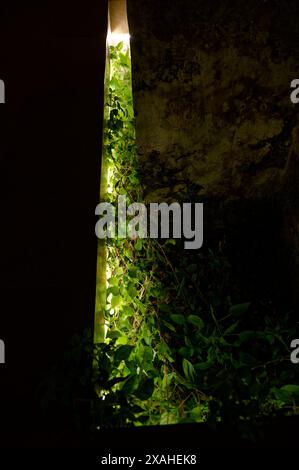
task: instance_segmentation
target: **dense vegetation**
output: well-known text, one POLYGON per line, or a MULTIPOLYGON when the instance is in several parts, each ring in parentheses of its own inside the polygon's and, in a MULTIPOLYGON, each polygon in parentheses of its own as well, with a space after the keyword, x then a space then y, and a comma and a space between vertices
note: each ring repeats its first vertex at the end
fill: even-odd
MULTIPOLYGON (((108 276, 106 318, 108 332, 104 343, 93 345, 91 332, 75 339, 59 374, 53 373, 60 384, 51 393, 50 400, 58 400, 61 396, 71 408, 76 396, 90 400, 93 419, 91 425, 95 429, 100 427, 197 422, 222 423, 241 426, 248 432, 248 427, 276 414, 298 414, 299 399, 298 368, 290 362, 290 341, 299 335, 293 312, 279 312, 269 299, 240 299, 237 284, 225 255, 220 247, 188 252, 179 240, 127 239, 109 239, 107 243, 108 276)), ((131 69, 129 52, 120 44, 110 48, 112 75, 107 96, 108 118, 104 136, 104 144, 109 174, 108 201, 114 203, 118 194, 126 194, 130 202, 142 200, 142 186, 139 179, 139 166, 135 146, 134 114, 131 87, 131 69)))

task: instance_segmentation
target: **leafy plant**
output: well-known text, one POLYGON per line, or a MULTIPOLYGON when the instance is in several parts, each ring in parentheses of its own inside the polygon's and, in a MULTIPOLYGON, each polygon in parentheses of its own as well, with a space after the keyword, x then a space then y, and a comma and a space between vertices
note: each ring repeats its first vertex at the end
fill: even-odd
MULTIPOLYGON (((222 423, 246 428, 249 423, 256 424, 267 417, 281 413, 285 414, 298 413, 299 396, 298 383, 298 368, 289 361, 289 346, 291 339, 298 337, 298 326, 292 313, 279 315, 274 305, 268 300, 243 301, 240 296, 227 259, 221 249, 204 249, 190 253, 184 249, 180 240, 131 239, 107 240, 107 298, 105 315, 108 331, 104 343, 94 345, 90 335, 75 340, 60 376, 65 385, 47 389, 70 403, 80 396, 88 400, 93 417, 92 427, 166 424, 184 422, 199 422, 222 423)), ((121 42, 117 47, 110 47, 111 75, 107 96, 107 121, 104 137, 104 145, 109 174, 107 201, 114 203, 118 195, 125 194, 130 202, 142 201, 142 187, 139 177, 139 165, 135 145, 135 127, 131 80, 131 66, 129 52, 121 42)))

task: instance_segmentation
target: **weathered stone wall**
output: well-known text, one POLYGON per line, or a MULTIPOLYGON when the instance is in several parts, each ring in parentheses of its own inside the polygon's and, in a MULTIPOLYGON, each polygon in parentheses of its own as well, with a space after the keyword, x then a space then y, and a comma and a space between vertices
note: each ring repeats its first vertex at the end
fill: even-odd
POLYGON ((299 76, 299 2, 282 1, 160 0, 128 0, 129 23, 132 38, 133 84, 137 124, 137 142, 145 188, 144 196, 147 201, 191 200, 206 203, 205 211, 207 235, 227 236, 232 247, 241 236, 247 237, 249 245, 245 249, 249 263, 253 256, 256 262, 282 263, 284 269, 292 267, 295 277, 299 272, 299 245, 298 178, 299 132, 298 117, 299 107, 290 102, 290 81, 299 76))

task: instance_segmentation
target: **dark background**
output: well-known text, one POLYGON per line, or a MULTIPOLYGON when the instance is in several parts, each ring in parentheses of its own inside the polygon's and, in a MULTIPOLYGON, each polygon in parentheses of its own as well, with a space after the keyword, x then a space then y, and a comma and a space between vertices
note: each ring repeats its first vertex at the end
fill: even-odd
MULTIPOLYGON (((94 446, 94 443, 84 443, 84 437, 73 438, 64 434, 63 422, 59 422, 53 436, 49 437, 49 430, 40 412, 36 389, 46 371, 60 359, 71 336, 92 325, 94 308, 97 242, 94 233, 95 218, 94 210, 98 200, 100 175, 105 49, 107 17, 107 0, 92 0, 85 2, 51 0, 36 4, 32 0, 25 2, 8 2, 0 5, 0 78, 6 83, 6 104, 0 107, 0 188, 1 192, 0 299, 0 337, 6 343, 6 364, 0 366, 0 445, 11 447, 63 447, 65 443, 74 447, 94 446)), ((236 438, 235 434, 217 435, 198 426, 182 426, 179 434, 177 428, 140 430, 107 432, 104 436, 104 445, 111 445, 112 440, 123 445, 126 439, 140 448, 151 443, 160 449, 187 441, 192 446, 233 446, 236 438)), ((295 425, 288 423, 268 431, 267 442, 269 446, 282 441, 292 446, 296 440, 295 425)))
POLYGON ((0 337, 6 343, 6 364, 0 366, 0 420, 2 432, 19 432, 42 429, 35 393, 36 387, 47 368, 58 359, 73 334, 92 324, 94 307, 96 263, 96 247, 94 210, 98 200, 101 151, 101 121, 103 105, 103 84, 107 15, 107 1, 101 0, 84 2, 51 0, 42 2, 0 2, 0 77, 6 84, 6 104, 0 107, 0 188, 1 192, 0 299, 0 337))

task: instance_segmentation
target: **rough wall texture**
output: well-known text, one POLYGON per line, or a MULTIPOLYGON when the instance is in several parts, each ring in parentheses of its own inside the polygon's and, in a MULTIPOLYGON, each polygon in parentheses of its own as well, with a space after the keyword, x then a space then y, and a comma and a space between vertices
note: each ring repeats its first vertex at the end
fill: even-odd
POLYGON ((290 82, 299 75, 299 2, 238 0, 204 0, 128 0, 130 30, 132 37, 133 83, 137 121, 137 142, 145 188, 146 201, 193 200, 206 202, 206 227, 210 233, 228 233, 231 245, 242 236, 248 239, 247 258, 255 257, 258 264, 259 254, 272 261, 278 253, 281 261, 298 278, 299 268, 299 225, 298 188, 299 131, 298 116, 299 107, 290 102, 290 82), (277 248, 283 239, 283 247, 277 248))

